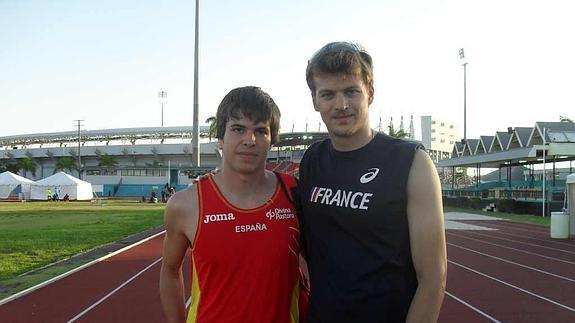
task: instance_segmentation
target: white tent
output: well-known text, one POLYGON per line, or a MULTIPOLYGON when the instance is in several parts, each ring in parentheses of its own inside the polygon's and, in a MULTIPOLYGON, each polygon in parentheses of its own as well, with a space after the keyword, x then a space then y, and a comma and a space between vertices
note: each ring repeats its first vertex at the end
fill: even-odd
POLYGON ((70 200, 91 200, 93 196, 92 186, 89 182, 83 181, 63 172, 59 172, 51 176, 38 181, 31 185, 31 200, 47 200, 47 192, 49 188, 53 195, 57 190, 59 193, 59 199, 62 199, 67 193, 70 200))
POLYGON ((12 196, 18 196, 19 193, 23 193, 24 198, 28 197, 30 192, 30 185, 35 182, 23 177, 7 171, 0 174, 0 199, 4 199, 8 198, 12 196))

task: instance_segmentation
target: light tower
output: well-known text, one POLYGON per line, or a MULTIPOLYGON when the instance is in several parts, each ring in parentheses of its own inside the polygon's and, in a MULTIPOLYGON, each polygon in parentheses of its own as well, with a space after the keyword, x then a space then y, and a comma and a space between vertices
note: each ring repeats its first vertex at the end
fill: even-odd
POLYGON ((465 59, 464 50, 462 47, 459 51, 460 60, 462 61, 462 64, 464 72, 464 136, 463 140, 465 143, 466 139, 466 67, 468 63, 465 59))

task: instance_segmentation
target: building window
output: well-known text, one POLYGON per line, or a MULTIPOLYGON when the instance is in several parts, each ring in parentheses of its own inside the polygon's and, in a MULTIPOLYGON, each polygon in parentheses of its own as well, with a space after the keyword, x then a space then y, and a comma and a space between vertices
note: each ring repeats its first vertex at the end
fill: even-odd
POLYGON ((433 137, 432 136, 431 141, 435 141, 436 139, 437 138, 433 137))
POLYGON ((443 123, 441 123, 440 126, 445 126, 445 124, 443 123))
POLYGON ((122 169, 120 172, 122 176, 136 176, 155 177, 162 177, 166 176, 167 172, 165 169, 122 169))
POLYGON ((449 128, 452 129, 454 128, 454 125, 450 125, 449 128))
POLYGON ((431 132, 434 133, 435 133, 435 129, 432 129, 431 132))
POLYGON ((435 124, 436 124, 436 121, 434 120, 430 123, 435 124))

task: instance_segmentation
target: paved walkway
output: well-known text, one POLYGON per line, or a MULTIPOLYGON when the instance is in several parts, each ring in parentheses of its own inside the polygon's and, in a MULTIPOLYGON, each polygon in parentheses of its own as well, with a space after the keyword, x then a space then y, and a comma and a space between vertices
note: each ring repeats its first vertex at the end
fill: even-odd
POLYGON ((458 221, 477 220, 484 221, 501 220, 501 219, 493 217, 477 214, 466 213, 460 212, 448 212, 444 214, 445 220, 445 230, 484 230, 491 231, 496 229, 476 225, 467 223, 460 222, 458 221))

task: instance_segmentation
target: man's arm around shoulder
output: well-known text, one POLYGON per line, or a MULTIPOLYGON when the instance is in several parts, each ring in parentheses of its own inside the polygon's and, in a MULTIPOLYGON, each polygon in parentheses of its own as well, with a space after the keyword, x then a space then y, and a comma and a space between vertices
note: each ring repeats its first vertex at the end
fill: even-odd
POLYGON ((418 280, 418 287, 410 307, 407 318, 407 322, 436 322, 439 314, 445 291, 447 265, 445 235, 440 183, 435 166, 427 154, 419 149, 415 154, 408 181, 407 194, 408 194, 407 209, 412 257, 418 280))
POLYGON ((162 264, 160 276, 160 294, 165 315, 168 322, 184 322, 185 318, 185 301, 182 270, 182 263, 188 249, 195 234, 197 227, 198 210, 197 191, 197 186, 195 185, 183 191, 176 193, 169 201, 166 207, 164 217, 166 232, 164 240, 162 264))

